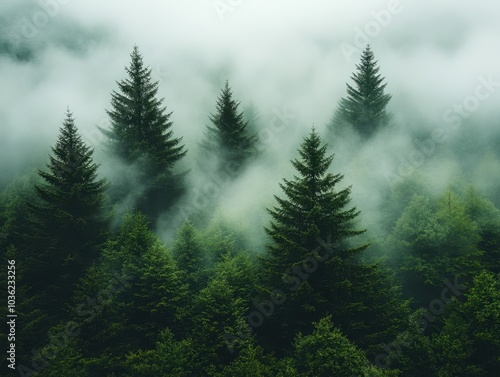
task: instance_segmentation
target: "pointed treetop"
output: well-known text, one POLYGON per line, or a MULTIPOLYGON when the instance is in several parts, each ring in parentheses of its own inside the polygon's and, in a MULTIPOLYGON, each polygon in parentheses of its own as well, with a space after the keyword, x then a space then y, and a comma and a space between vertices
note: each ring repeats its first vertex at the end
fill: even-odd
POLYGON ((220 156, 223 162, 231 162, 239 166, 253 153, 253 147, 257 136, 249 134, 244 115, 238 108, 240 103, 232 98, 232 92, 227 79, 217 100, 216 107, 216 112, 208 116, 213 126, 207 126, 205 134, 205 139, 202 145, 203 149, 212 156, 220 156))
POLYGON ((390 115, 385 109, 391 98, 391 95, 385 93, 386 84, 383 77, 379 73, 379 68, 369 44, 367 45, 362 54, 359 64, 356 65, 357 71, 350 76, 355 85, 346 84, 347 90, 347 96, 341 99, 336 110, 333 118, 328 127, 335 132, 347 126, 352 128, 364 137, 369 137, 382 127, 388 123, 390 115))
POLYGON ((138 161, 146 161, 145 170, 152 176, 158 176, 168 172, 187 153, 181 142, 181 138, 174 138, 172 128, 173 123, 169 120, 171 113, 166 113, 166 108, 163 104, 163 98, 158 99, 157 95, 159 86, 158 81, 153 81, 151 76, 152 70, 144 65, 142 57, 137 46, 134 46, 131 55, 131 61, 129 67, 124 67, 129 77, 118 82, 118 90, 111 93, 111 105, 112 109, 107 111, 111 121, 111 130, 100 129, 109 139, 108 146, 113 153, 128 163, 134 163, 138 161))

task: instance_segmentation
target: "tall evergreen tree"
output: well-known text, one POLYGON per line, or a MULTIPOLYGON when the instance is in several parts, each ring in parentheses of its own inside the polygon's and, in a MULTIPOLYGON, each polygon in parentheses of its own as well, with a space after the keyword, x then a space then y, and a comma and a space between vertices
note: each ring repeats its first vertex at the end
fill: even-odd
POLYGON ((159 333, 167 327, 177 335, 181 330, 183 318, 187 315, 187 286, 181 282, 181 276, 173 259, 158 239, 148 228, 147 220, 143 214, 127 214, 117 235, 108 241, 103 248, 102 257, 96 267, 91 269, 80 282, 76 291, 73 318, 82 328, 81 340, 84 348, 84 356, 95 369, 94 375, 107 375, 113 372, 117 375, 124 375, 123 356, 129 352, 135 352, 140 349, 149 349, 154 346, 159 333))
POLYGON ((280 343, 272 346, 279 349, 287 346, 296 331, 307 332, 311 330, 312 321, 316 321, 328 314, 332 314, 334 320, 350 338, 359 345, 375 344, 388 336, 399 324, 405 309, 387 278, 377 265, 362 264, 357 257, 368 245, 353 247, 349 246, 349 239, 364 232, 355 228, 354 221, 360 212, 354 207, 348 208, 350 200, 350 187, 339 190, 335 188, 344 176, 327 172, 334 156, 326 156, 326 145, 321 145, 320 138, 314 129, 304 141, 299 151, 300 158, 291 161, 299 174, 290 181, 285 179, 281 186, 287 198, 274 197, 279 204, 268 211, 273 218, 267 231, 272 241, 268 248, 268 252, 262 259, 264 278, 263 284, 271 298, 274 287, 286 293, 287 298, 270 318, 262 333, 269 339, 275 337, 280 343))
POLYGON ((356 65, 357 71, 351 77, 355 85, 346 84, 347 88, 347 96, 341 99, 328 128, 335 132, 340 132, 345 128, 352 128, 363 137, 368 137, 372 135, 387 123, 390 117, 386 110, 387 105, 391 99, 391 95, 385 93, 385 88, 387 84, 383 83, 384 79, 379 73, 379 68, 369 45, 368 45, 362 53, 360 64, 356 65))
POLYGON ((105 192, 108 185, 105 179, 98 179, 97 172, 98 167, 93 161, 91 148, 85 145, 78 133, 72 114, 68 110, 57 141, 48 162, 46 171, 39 170, 40 183, 35 185, 35 196, 28 201, 26 218, 28 226, 23 235, 17 246, 16 259, 23 262, 18 279, 18 291, 23 294, 18 310, 24 314, 20 320, 20 336, 26 348, 19 348, 19 357, 31 358, 31 350, 38 347, 46 342, 47 330, 67 315, 66 310, 77 282, 84 272, 96 259, 101 245, 105 240, 108 229, 109 216, 105 212, 105 192))
POLYGON ((299 333, 294 342, 294 358, 291 363, 296 367, 297 375, 315 377, 346 376, 397 376, 397 371, 383 370, 369 364, 363 351, 350 342, 345 336, 339 328, 334 327, 330 315, 314 324, 314 332, 306 337, 299 333))
MULTIPOLYGON (((125 68, 129 78, 117 82, 119 90, 111 93, 111 110, 107 111, 111 122, 111 129, 100 129, 108 139, 108 147, 113 154, 128 164, 137 164, 139 172, 144 175, 141 179, 147 188, 138 206, 142 210, 154 217, 158 211, 169 205, 176 196, 180 193, 182 185, 181 175, 173 175, 173 168, 186 154, 185 146, 181 144, 182 138, 175 138, 172 129, 173 123, 170 119, 171 113, 167 113, 162 99, 157 98, 159 83, 152 81, 150 68, 144 66, 143 60, 137 46, 133 47, 130 66, 125 68)), ((128 186, 123 190, 131 190, 128 186)))
POLYGON ((93 162, 93 150, 84 143, 78 133, 72 114, 68 110, 56 144, 52 149, 53 155, 49 157, 48 171, 38 171, 43 183, 36 185, 38 201, 29 204, 31 214, 33 234, 31 236, 33 246, 38 251, 30 256, 27 262, 33 269, 31 276, 39 287, 44 280, 57 287, 57 298, 62 299, 61 292, 67 291, 91 262, 96 258, 99 245, 104 241, 109 218, 104 209, 105 201, 105 194, 108 184, 105 179, 98 179, 97 174, 98 165, 93 162))
POLYGON ((446 318, 441 332, 433 338, 439 371, 436 375, 449 377, 454 376, 497 376, 500 365, 500 289, 499 275, 482 270, 474 279, 472 287, 464 293, 467 299, 463 301, 455 300, 450 303, 445 312, 446 318))
POLYGON ((177 239, 172 250, 174 258, 181 273, 184 282, 189 283, 189 288, 192 293, 197 292, 205 286, 208 278, 207 265, 209 261, 202 247, 197 229, 188 221, 186 221, 179 230, 177 239))
POLYGON ((207 126, 205 135, 205 139, 202 143, 202 147, 209 156, 218 156, 220 160, 219 168, 223 168, 229 163, 237 169, 252 155, 254 146, 257 136, 249 134, 247 126, 243 113, 238 111, 239 103, 232 98, 232 91, 227 80, 220 94, 217 101, 215 114, 211 114, 209 118, 213 126, 207 126))
POLYGON ((400 278, 404 283, 405 293, 412 296, 416 303, 426 307, 441 290, 443 283, 447 279, 458 278, 462 284, 467 286, 480 271, 482 267, 480 262, 483 253, 478 250, 478 246, 480 239, 477 226, 467 213, 466 209, 457 197, 452 191, 448 191, 438 202, 436 208, 426 197, 415 195, 396 223, 393 232, 392 246, 395 250, 400 278))

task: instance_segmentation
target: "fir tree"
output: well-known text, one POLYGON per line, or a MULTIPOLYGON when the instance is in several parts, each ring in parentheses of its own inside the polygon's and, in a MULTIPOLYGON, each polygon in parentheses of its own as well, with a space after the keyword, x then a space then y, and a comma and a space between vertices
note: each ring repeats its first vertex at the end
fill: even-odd
POLYGON ((387 105, 391 99, 391 95, 385 93, 385 88, 387 84, 383 83, 384 79, 379 73, 379 68, 369 45, 363 51, 361 58, 361 62, 356 66, 357 70, 351 77, 355 85, 346 84, 347 88, 347 96, 341 99, 335 112, 333 118, 329 124, 329 128, 334 132, 340 132, 347 127, 353 129, 363 137, 368 137, 372 135, 387 123, 390 117, 386 110, 387 105))
POLYGON ((128 78, 117 83, 119 92, 113 90, 111 103, 112 109, 107 112, 111 121, 111 130, 101 130, 109 139, 110 147, 115 154, 127 162, 132 163, 141 158, 147 158, 148 166, 154 173, 161 173, 166 169, 170 169, 186 154, 180 138, 174 138, 172 128, 173 123, 169 120, 171 113, 166 113, 166 107, 162 106, 163 100, 156 98, 159 84, 152 81, 150 68, 144 66, 143 60, 137 46, 134 46, 131 56, 131 64, 126 70, 128 78))
POLYGON ((246 160, 252 155, 256 139, 256 135, 250 135, 247 126, 243 113, 238 111, 239 103, 232 98, 232 91, 227 80, 220 94, 217 101, 215 114, 211 114, 209 118, 213 126, 207 126, 205 135, 205 139, 202 143, 202 147, 209 156, 219 156, 220 160, 219 168, 224 168, 224 165, 229 163, 237 169, 241 167, 246 160))
POLYGON ((93 150, 85 145, 78 133, 72 114, 68 110, 45 171, 38 170, 39 180, 35 187, 34 194, 26 197, 27 202, 24 222, 25 226, 12 229, 18 235, 9 238, 16 243, 15 257, 22 262, 18 272, 17 290, 23 297, 19 304, 19 311, 24 314, 20 320, 20 339, 18 352, 19 358, 32 358, 31 350, 47 343, 47 330, 67 315, 66 310, 77 282, 87 268, 97 259, 99 250, 106 237, 108 230, 109 217, 105 210, 105 192, 108 185, 105 179, 98 179, 97 172, 98 166, 92 161, 93 150))
MULTIPOLYGON (((108 146, 111 152, 129 165, 135 164, 142 175, 141 181, 147 187, 137 207, 153 217, 161 210, 170 205, 174 198, 180 194, 182 186, 182 175, 174 175, 173 170, 174 166, 184 157, 187 152, 181 142, 182 138, 175 138, 172 131, 173 122, 169 120, 172 113, 167 113, 162 99, 157 99, 158 82, 152 81, 150 68, 144 66, 143 59, 136 45, 131 54, 131 62, 129 67, 125 69, 129 77, 118 82, 118 91, 113 91, 111 95, 111 110, 107 111, 111 122, 111 129, 100 129, 108 139, 108 146)), ((129 190, 128 186, 122 190, 129 190)))
POLYGON ((273 288, 287 293, 287 298, 263 326, 262 332, 269 339, 276 338, 280 343, 272 346, 279 349, 287 346, 293 337, 295 331, 307 332, 311 330, 311 324, 329 313, 348 336, 359 345, 375 344, 388 336, 398 326, 404 312, 404 304, 400 302, 397 293, 377 264, 371 265, 361 263, 357 257, 368 245, 353 247, 349 245, 349 239, 364 232, 355 228, 354 221, 359 213, 355 207, 349 208, 350 196, 350 187, 338 190, 336 186, 343 179, 342 175, 328 172, 333 156, 326 156, 326 145, 321 145, 320 138, 314 129, 304 141, 299 151, 300 158, 291 162, 298 172, 293 181, 285 179, 281 186, 287 198, 275 197, 278 205, 269 210, 272 220, 270 226, 266 230, 272 241, 268 248, 268 253, 261 259, 264 270, 264 285, 268 297, 273 297, 273 288))
POLYGON ((466 301, 453 300, 445 310, 446 319, 440 333, 433 338, 434 343, 435 359, 440 361, 438 365, 439 370, 438 375, 447 377, 463 375, 478 376, 496 376, 500 367, 500 287, 499 276, 483 270, 474 279, 472 287, 464 293, 466 301))
POLYGON ((84 144, 77 130, 72 114, 68 110, 56 144, 52 149, 53 155, 49 157, 48 171, 38 171, 43 183, 35 186, 38 200, 29 204, 31 215, 32 231, 29 237, 32 250, 26 261, 31 267, 32 271, 28 275, 35 285, 49 296, 53 289, 59 301, 67 298, 71 288, 84 271, 97 257, 98 248, 105 239, 109 218, 104 212, 105 194, 108 185, 105 179, 98 179, 97 174, 98 166, 92 161, 93 150, 84 144), (48 284, 43 290, 43 281, 48 284))
POLYGON ((189 284, 189 288, 192 293, 197 292, 203 288, 208 278, 206 267, 209 261, 201 244, 197 229, 187 220, 182 226, 178 233, 178 237, 173 248, 173 255, 183 278, 183 281, 189 284))
POLYGON ((445 280, 454 277, 459 278, 461 283, 467 285, 481 269, 481 253, 477 247, 480 240, 477 226, 467 213, 466 209, 453 192, 449 191, 439 200, 437 208, 426 197, 415 195, 395 224, 391 245, 395 250, 396 258, 395 262, 399 269, 400 280, 404 282, 405 293, 412 296, 416 303, 425 306, 439 293, 445 280))
POLYGON ((103 256, 96 268, 91 269, 81 281, 75 295, 74 321, 82 326, 81 339, 84 345, 85 355, 96 368, 96 375, 114 372, 118 375, 124 375, 123 354, 153 347, 160 332, 167 327, 177 335, 181 330, 182 319, 186 316, 187 296, 187 286, 181 282, 179 271, 173 259, 157 238, 148 228, 148 224, 144 215, 139 213, 126 216, 120 230, 116 236, 108 241, 103 249, 103 256))
POLYGON ((364 352, 351 343, 344 335, 340 329, 335 328, 329 316, 314 324, 314 332, 306 337, 299 333, 294 342, 294 359, 293 361, 299 376, 352 376, 360 374, 365 370, 368 364, 364 352))

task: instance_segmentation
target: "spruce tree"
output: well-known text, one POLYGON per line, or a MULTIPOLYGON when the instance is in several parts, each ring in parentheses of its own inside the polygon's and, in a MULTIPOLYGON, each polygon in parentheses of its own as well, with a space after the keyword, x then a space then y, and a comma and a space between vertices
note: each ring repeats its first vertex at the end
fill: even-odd
POLYGON ((39 297, 40 310, 46 310, 48 315, 60 316, 64 312, 65 304, 69 302, 74 286, 85 270, 97 258, 100 245, 104 242, 108 227, 109 217, 105 211, 105 192, 108 186, 106 179, 98 179, 97 172, 98 166, 92 161, 93 150, 84 143, 78 133, 72 114, 68 110, 57 141, 47 164, 48 171, 39 171, 42 182, 35 186, 37 199, 28 204, 31 230, 26 236, 26 243, 23 247, 23 259, 26 269, 24 273, 25 279, 20 283, 29 288, 29 295, 39 297))
POLYGON ((166 326, 177 335, 181 332, 182 322, 187 314, 187 286, 182 283, 179 271, 172 257, 159 240, 148 228, 147 219, 141 213, 127 214, 117 235, 108 241, 103 248, 102 257, 96 267, 90 270, 80 282, 75 294, 74 321, 82 326, 82 333, 80 338, 83 343, 84 357, 96 368, 95 375, 107 375, 113 372, 117 375, 125 375, 123 359, 126 353, 153 348, 159 334, 166 326))
MULTIPOLYGON (((129 165, 135 164, 142 175, 141 180, 146 189, 138 205, 139 209, 154 217, 163 209, 169 206, 182 190, 182 175, 174 175, 173 170, 174 166, 184 157, 187 151, 181 143, 182 139, 174 137, 172 127, 174 122, 170 121, 171 112, 167 113, 162 99, 157 98, 159 83, 153 81, 151 75, 151 69, 145 66, 137 46, 133 47, 130 66, 125 68, 128 77, 118 83, 118 91, 113 91, 111 95, 111 110, 107 111, 111 124, 110 129, 100 129, 108 139, 108 147, 110 152, 129 165)), ((125 186, 122 191, 131 189, 125 186)))
POLYGON ((354 221, 360 212, 354 207, 349 208, 351 187, 336 189, 343 176, 341 175, 328 172, 333 156, 326 156, 326 145, 321 145, 320 138, 314 128, 298 150, 300 158, 291 162, 299 174, 292 180, 285 179, 281 186, 286 198, 275 197, 278 204, 268 211, 272 218, 270 225, 266 230, 271 239, 267 254, 261 258, 264 272, 263 285, 266 297, 274 297, 274 301, 282 301, 272 291, 277 289, 286 294, 286 299, 265 322, 261 332, 271 343, 273 349, 282 349, 288 346, 297 330, 306 333, 312 330, 312 321, 316 321, 328 314, 332 314, 334 320, 353 341, 362 346, 378 343, 397 327, 404 311, 404 304, 400 302, 397 293, 386 276, 377 264, 363 264, 358 257, 368 245, 351 246, 349 240, 365 231, 355 229, 354 221))
POLYGON ((386 84, 383 77, 379 73, 379 68, 369 45, 364 50, 362 54, 360 64, 356 65, 357 71, 351 77, 355 85, 346 84, 347 90, 347 96, 341 99, 332 119, 328 125, 331 130, 338 133, 347 128, 352 128, 364 138, 369 137, 385 125, 386 125, 390 117, 385 108, 391 99, 391 95, 385 93, 386 84))
POLYGON ((189 221, 185 221, 178 233, 178 237, 173 248, 173 256, 180 271, 184 282, 188 283, 191 293, 197 292, 204 287, 208 278, 207 268, 208 260, 205 250, 203 250, 199 234, 196 228, 189 221))
POLYGON ((220 94, 217 101, 215 114, 211 114, 209 118, 213 126, 207 126, 205 135, 205 139, 202 143, 202 147, 208 156, 218 156, 219 160, 218 169, 224 169, 228 163, 236 169, 240 168, 244 163, 253 153, 256 136, 249 134, 243 112, 238 112, 239 103, 231 97, 233 96, 228 80, 225 85, 220 94))
POLYGON ((297 371, 299 376, 350 376, 363 375, 368 363, 364 352, 349 341, 345 336, 340 329, 335 327, 331 320, 331 315, 314 324, 314 330, 312 334, 305 336, 299 333, 294 341, 294 356, 293 363, 297 371))
POLYGON ((457 376, 461 375, 482 376, 496 376, 500 367, 500 287, 499 276, 487 271, 483 271, 474 277, 473 284, 470 289, 464 292, 465 300, 454 300, 448 303, 444 313, 446 317, 440 333, 433 337, 434 353, 435 360, 440 360, 437 364, 439 376, 457 376))

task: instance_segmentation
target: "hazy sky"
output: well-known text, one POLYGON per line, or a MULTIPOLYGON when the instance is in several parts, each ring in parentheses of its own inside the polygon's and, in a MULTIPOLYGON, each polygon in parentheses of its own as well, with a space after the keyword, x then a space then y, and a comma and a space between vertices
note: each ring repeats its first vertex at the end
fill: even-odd
MULTIPOLYGON (((89 142, 97 147, 100 137, 94 125, 107 126, 105 108, 109 109, 110 91, 116 89, 115 81, 125 78, 124 67, 129 64, 129 55, 134 44, 138 45, 145 61, 153 70, 154 77, 160 81, 160 94, 172 115, 175 135, 182 136, 188 148, 194 148, 200 138, 224 81, 229 78, 235 98, 242 101, 242 106, 252 102, 258 107, 263 125, 267 128, 278 114, 289 113, 287 131, 278 130, 265 135, 265 150, 277 159, 282 155, 284 168, 303 136, 313 124, 322 131, 332 113, 358 60, 360 50, 366 42, 370 43, 388 84, 386 90, 394 96, 389 107, 397 119, 405 118, 403 123, 423 122, 430 131, 442 122, 447 110, 474 94, 481 78, 500 83, 500 4, 499 0, 426 2, 407 0, 396 1, 202 0, 99 1, 95 0, 1 0, 0 5, 0 157, 3 176, 10 176, 38 145, 42 156, 47 154, 56 137, 67 106, 73 111, 79 128, 89 142)), ((490 117, 500 114, 496 109, 500 96, 498 83, 487 99, 479 102, 477 112, 490 117)))

